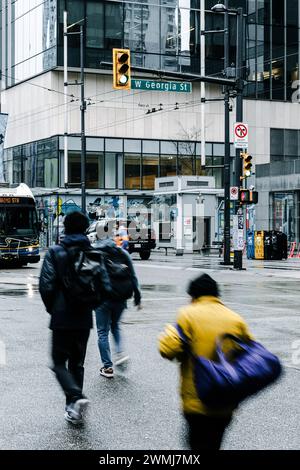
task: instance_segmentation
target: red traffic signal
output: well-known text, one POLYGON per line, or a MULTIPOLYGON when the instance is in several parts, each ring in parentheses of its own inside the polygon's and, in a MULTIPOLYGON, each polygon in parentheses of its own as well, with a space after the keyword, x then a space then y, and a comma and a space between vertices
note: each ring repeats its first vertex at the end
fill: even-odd
POLYGON ((257 191, 253 191, 246 189, 240 189, 239 194, 239 200, 240 204, 257 204, 258 202, 258 193, 257 191))
POLYGON ((250 190, 245 190, 241 189, 239 195, 239 200, 241 204, 249 204, 250 202, 250 190))

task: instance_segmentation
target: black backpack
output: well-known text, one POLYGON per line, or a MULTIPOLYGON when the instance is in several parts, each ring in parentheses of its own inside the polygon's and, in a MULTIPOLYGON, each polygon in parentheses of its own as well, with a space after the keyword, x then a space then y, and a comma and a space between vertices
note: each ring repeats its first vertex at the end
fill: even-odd
POLYGON ((111 292, 107 294, 111 300, 124 301, 132 297, 133 293, 133 287, 132 276, 131 271, 128 265, 128 261, 126 255, 122 249, 118 247, 106 247, 99 250, 103 255, 105 265, 109 278, 110 282, 111 292))
POLYGON ((98 249, 82 249, 78 247, 67 248, 58 245, 51 248, 54 255, 59 277, 66 300, 70 306, 77 309, 92 310, 101 304, 105 299, 111 297, 112 293, 110 280, 104 260, 104 255, 98 249))

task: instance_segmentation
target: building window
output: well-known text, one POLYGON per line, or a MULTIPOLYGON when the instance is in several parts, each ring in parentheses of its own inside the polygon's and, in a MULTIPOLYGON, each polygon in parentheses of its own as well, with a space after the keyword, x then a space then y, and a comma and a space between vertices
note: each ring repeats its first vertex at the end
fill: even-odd
MULTIPOLYGON (((90 189, 95 188, 95 189, 104 187, 104 159, 103 154, 87 154, 86 159, 86 187, 90 189)), ((81 157, 80 153, 69 153, 68 158, 68 162, 69 182, 80 185, 81 183, 81 157)))
POLYGON ((153 190, 155 186, 155 180, 158 176, 159 162, 159 156, 157 155, 143 155, 142 160, 142 189, 153 190))
POLYGON ((195 166, 194 162, 195 158, 193 155, 179 155, 178 158, 178 174, 184 176, 190 176, 195 174, 194 166, 195 166))
POLYGON ((137 154, 126 154, 124 155, 125 165, 125 189, 140 189, 141 187, 141 156, 137 154))
POLYGON ((95 0, 96 1, 88 1, 86 7, 87 24, 86 29, 86 46, 89 48, 94 48, 98 49, 104 47, 104 27, 103 16, 104 4, 100 2, 95 0))
POLYGON ((105 155, 105 189, 115 189, 117 184, 116 172, 117 166, 117 162, 118 154, 116 153, 110 152, 106 152, 105 155))
POLYGON ((271 162, 282 161, 294 160, 299 159, 300 155, 300 133, 298 130, 280 129, 270 129, 270 156, 271 162))
POLYGON ((177 172, 177 159, 176 155, 161 155, 160 160, 160 177, 163 177, 176 176, 177 172))

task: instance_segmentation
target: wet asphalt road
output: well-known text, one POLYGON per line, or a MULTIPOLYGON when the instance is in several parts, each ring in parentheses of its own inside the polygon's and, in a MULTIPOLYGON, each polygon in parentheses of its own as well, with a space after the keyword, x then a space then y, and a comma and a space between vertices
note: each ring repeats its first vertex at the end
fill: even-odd
POLYGON ((184 449, 184 430, 177 391, 178 373, 176 365, 160 358, 156 344, 158 335, 165 323, 174 321, 177 309, 187 302, 185 288, 188 280, 205 270, 220 283, 223 300, 246 318, 254 335, 282 359, 286 371, 280 382, 241 406, 224 440, 223 449, 300 449, 299 412, 300 356, 299 288, 300 282, 300 259, 281 262, 247 262, 247 272, 235 272, 219 266, 217 258, 202 258, 190 255, 179 257, 155 253, 148 262, 134 258, 143 291, 143 311, 137 311, 130 305, 124 315, 122 325, 128 353, 131 357, 131 366, 125 375, 120 373, 111 380, 100 377, 98 371, 100 365, 96 341, 96 330, 92 331, 89 343, 86 364, 85 392, 92 402, 85 427, 72 428, 63 420, 64 404, 63 396, 50 370, 48 316, 43 307, 37 288, 40 266, 0 270, 0 339, 6 350, 6 365, 0 365, 0 449, 184 449))

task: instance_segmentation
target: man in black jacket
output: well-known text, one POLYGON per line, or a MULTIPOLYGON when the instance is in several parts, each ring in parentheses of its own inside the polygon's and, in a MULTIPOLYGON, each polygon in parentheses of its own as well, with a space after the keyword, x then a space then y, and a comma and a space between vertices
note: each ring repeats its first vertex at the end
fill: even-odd
MULTIPOLYGON (((53 332, 52 337, 52 349, 53 369, 66 397, 65 419, 75 425, 81 422, 86 408, 89 402, 83 394, 84 364, 88 339, 93 324, 92 317, 92 310, 83 306, 75 308, 66 301, 60 277, 61 268, 68 266, 69 260, 67 251, 60 250, 60 258, 58 262, 55 248, 50 248, 45 257, 40 275, 39 290, 47 311, 51 315, 50 328, 53 332)), ((64 222, 65 236, 61 243, 65 249, 78 248, 83 250, 92 247, 85 233, 89 225, 87 217, 79 212, 72 212, 66 216, 64 222)))

